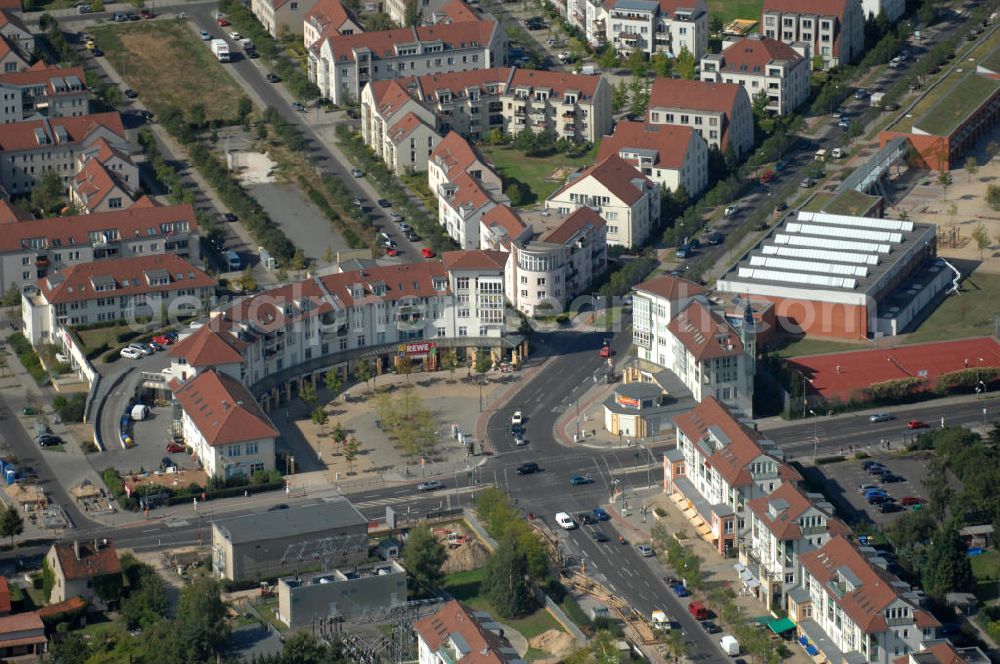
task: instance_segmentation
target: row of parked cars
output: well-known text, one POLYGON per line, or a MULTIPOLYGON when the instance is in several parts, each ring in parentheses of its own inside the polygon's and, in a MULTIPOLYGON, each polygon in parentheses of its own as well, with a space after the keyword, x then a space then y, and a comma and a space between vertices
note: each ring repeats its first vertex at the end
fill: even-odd
POLYGON ((859 486, 858 490, 863 496, 868 504, 872 505, 882 513, 888 513, 900 511, 905 507, 913 509, 920 509, 925 500, 918 496, 904 496, 898 501, 888 493, 882 485, 906 481, 903 477, 896 474, 880 462, 872 460, 863 462, 862 467, 878 484, 864 484, 859 486))
POLYGON ((120 351, 120 356, 127 359, 137 359, 165 350, 167 346, 171 345, 177 341, 177 334, 174 332, 169 332, 162 335, 154 336, 150 342, 135 342, 128 345, 120 351))

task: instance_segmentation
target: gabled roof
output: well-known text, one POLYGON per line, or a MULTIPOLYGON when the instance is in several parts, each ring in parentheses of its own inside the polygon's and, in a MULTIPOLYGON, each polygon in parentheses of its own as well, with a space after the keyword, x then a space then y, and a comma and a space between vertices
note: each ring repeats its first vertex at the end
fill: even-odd
POLYGON ((797 519, 813 507, 826 515, 828 532, 832 535, 850 535, 850 529, 842 522, 813 504, 809 498, 791 482, 784 482, 774 491, 768 495, 747 502, 747 508, 756 515, 768 530, 779 540, 799 540, 803 535, 797 519), (776 515, 772 517, 771 510, 772 505, 784 508, 776 515))
POLYGON ((677 300, 707 293, 707 289, 693 282, 667 275, 663 275, 646 281, 634 286, 633 290, 649 293, 672 302, 677 300))
POLYGON ((569 215, 561 224, 540 238, 541 241, 557 244, 564 244, 573 239, 582 229, 589 228, 596 230, 606 225, 605 220, 589 207, 580 207, 569 215))
MULTIPOLYGON (((15 27, 25 33, 32 34, 17 14, 9 9, 0 7, 0 29, 2 29, 8 25, 15 27)), ((15 9, 20 9, 20 7, 16 7, 15 9)))
POLYGON ((8 38, 0 35, 0 59, 6 58, 7 55, 12 54, 21 62, 26 66, 28 64, 21 55, 8 38))
POLYGON ((389 129, 387 133, 389 138, 393 143, 398 144, 411 134, 415 130, 422 125, 434 133, 434 128, 429 125, 414 113, 410 112, 405 115, 389 129))
POLYGON ((645 184, 652 186, 652 182, 631 165, 616 155, 612 155, 584 171, 570 181, 552 196, 555 197, 591 177, 598 181, 619 199, 628 205, 632 205, 644 195, 644 190, 636 185, 635 181, 640 180, 645 184))
POLYGON ((44 633, 44 625, 38 611, 21 613, 0 617, 0 648, 6 648, 37 643, 43 643, 47 640, 44 633), (33 635, 23 633, 37 632, 33 635), (9 634, 11 638, 7 638, 9 634))
POLYGON ((45 118, 0 125, 0 151, 11 151, 43 149, 47 146, 74 144, 82 143, 93 131, 103 128, 125 140, 125 133, 120 114, 116 112, 103 113, 71 117, 45 118))
POLYGON ((477 210, 493 201, 482 186, 480 181, 465 172, 461 172, 455 177, 451 179, 451 184, 455 186, 454 194, 443 200, 453 209, 465 207, 473 210, 477 210))
POLYGON ((561 98, 568 92, 575 92, 579 93, 581 101, 587 101, 592 99, 603 77, 599 75, 588 75, 554 71, 546 71, 527 69, 515 69, 509 88, 529 87, 535 90, 546 89, 551 91, 553 97, 561 98))
POLYGON ((81 541, 70 543, 59 543, 53 544, 58 565, 62 572, 64 578, 69 581, 81 580, 120 573, 121 569, 114 544, 108 540, 101 540, 96 547, 93 541, 81 541))
POLYGON ((740 356, 745 350, 739 334, 722 318, 701 301, 695 300, 669 322, 668 329, 695 358, 699 363, 709 359, 740 356))
POLYGON ((84 167, 73 177, 71 185, 79 197, 84 200, 87 209, 92 209, 99 205, 106 196, 120 186, 113 176, 108 171, 97 159, 88 159, 84 167))
POLYGON ((0 86, 29 87, 45 86, 46 95, 56 95, 71 92, 78 94, 87 91, 86 76, 82 67, 70 67, 48 66, 41 60, 27 70, 23 71, 0 74, 0 86), (57 86, 61 88, 71 87, 74 89, 57 89, 57 86))
POLYGON ((655 108, 671 108, 721 112, 727 113, 731 118, 738 96, 747 92, 738 84, 709 82, 681 79, 661 78, 654 79, 647 108, 651 111, 655 108))
POLYGON ((486 250, 468 250, 464 251, 451 251, 442 253, 442 260, 447 270, 451 271, 468 270, 491 270, 496 269, 501 270, 505 267, 508 256, 505 252, 486 250))
POLYGON ((246 388, 236 379, 212 369, 207 369, 185 382, 173 381, 170 386, 178 403, 194 424, 209 445, 214 446, 278 437, 279 433, 246 388))
POLYGON ((463 606, 456 600, 452 600, 445 604, 435 613, 414 623, 413 629, 432 652, 437 653, 444 648, 449 648, 447 661, 453 661, 457 664, 503 664, 507 662, 521 661, 516 652, 505 639, 481 624, 477 616, 463 606))
POLYGON ((421 100, 432 102, 437 102, 437 92, 449 91, 454 99, 466 98, 466 91, 470 89, 477 89, 484 94, 486 86, 496 85, 498 93, 504 91, 507 87, 513 70, 509 67, 494 67, 485 69, 451 72, 420 76, 412 79, 412 85, 421 100))
POLYGON ((408 102, 413 99, 402 86, 395 80, 380 80, 370 82, 377 112, 387 121, 408 102))
POLYGON ((33 220, 34 218, 30 213, 14 206, 4 199, 0 199, 0 224, 33 220))
POLYGON ((745 74, 754 73, 765 74, 765 65, 781 61, 798 62, 805 59, 786 43, 772 38, 756 37, 739 39, 727 47, 720 53, 725 63, 721 71, 745 74))
POLYGON ((688 10, 696 13, 702 13, 707 11, 707 7, 704 0, 659 0, 659 13, 674 17, 678 10, 688 10))
POLYGON ((435 15, 441 15, 445 21, 449 21, 455 23, 470 21, 474 21, 478 19, 477 15, 461 0, 450 0, 435 11, 435 15))
POLYGON ((465 138, 454 131, 450 131, 431 153, 430 161, 441 167, 449 179, 453 181, 460 172, 464 172, 478 160, 485 165, 489 164, 465 138))
POLYGON ((821 16, 833 16, 843 19, 847 9, 847 3, 853 0, 765 0, 761 13, 778 12, 806 15, 813 14, 821 16))
POLYGON ((369 50, 373 60, 396 57, 397 47, 426 42, 440 42, 445 52, 462 49, 485 49, 490 42, 498 25, 493 21, 475 20, 431 26, 422 26, 348 35, 325 35, 325 39, 329 46, 337 64, 355 61, 355 50, 369 50))
POLYGON ((509 240, 516 240, 527 229, 526 225, 517 214, 507 205, 497 205, 492 208, 483 215, 480 223, 487 228, 491 229, 496 228, 502 229, 504 233, 509 240))
POLYGON ((307 22, 311 21, 315 23, 322 34, 329 30, 339 31, 344 24, 349 21, 357 23, 349 13, 340 0, 318 0, 305 18, 307 22))
POLYGON ((127 153, 119 148, 110 144, 104 137, 99 137, 90 144, 86 149, 87 154, 94 150, 95 158, 103 164, 109 159, 114 156, 131 163, 131 159, 127 153))
POLYGON ((629 163, 637 160, 627 155, 641 151, 654 154, 653 164, 654 168, 679 170, 683 167, 688 148, 695 134, 692 128, 673 125, 623 121, 616 125, 613 135, 605 137, 601 140, 596 160, 601 161, 612 155, 619 155, 629 163))
POLYGON ((214 287, 218 283, 215 279, 179 256, 171 253, 123 258, 108 259, 73 265, 53 272, 38 281, 37 285, 50 305, 91 300, 108 297, 120 297, 174 291, 180 289, 201 289, 214 287))
POLYGON ((210 323, 198 328, 191 334, 185 337, 169 348, 168 354, 173 357, 184 358, 187 364, 196 368, 226 364, 236 364, 241 363, 243 359, 242 351, 248 345, 228 332, 215 331, 210 323))

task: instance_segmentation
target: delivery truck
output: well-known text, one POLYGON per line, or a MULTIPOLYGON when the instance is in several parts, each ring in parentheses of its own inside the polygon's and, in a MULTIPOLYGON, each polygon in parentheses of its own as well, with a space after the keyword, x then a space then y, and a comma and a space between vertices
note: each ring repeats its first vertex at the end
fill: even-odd
POLYGON ((229 47, 226 41, 222 39, 213 39, 211 42, 211 48, 213 53, 219 62, 230 62, 230 54, 229 47))

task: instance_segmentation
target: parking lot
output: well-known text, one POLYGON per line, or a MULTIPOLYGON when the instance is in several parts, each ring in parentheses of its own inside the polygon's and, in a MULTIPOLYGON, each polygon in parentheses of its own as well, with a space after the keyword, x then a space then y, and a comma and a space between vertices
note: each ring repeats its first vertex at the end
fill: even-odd
POLYGON ((870 520, 880 527, 895 520, 901 514, 914 507, 902 505, 904 498, 913 497, 926 499, 927 495, 923 482, 926 475, 927 459, 923 455, 895 456, 889 453, 875 455, 870 459, 848 461, 820 466, 828 487, 830 496, 841 503, 838 507, 849 521, 860 519, 870 520), (868 485, 879 488, 892 499, 889 504, 894 506, 881 511, 878 505, 870 504, 861 492, 860 487, 868 485), (880 464, 895 476, 895 481, 882 481, 880 477, 867 471, 863 465, 866 461, 880 464))
POLYGON ((156 470, 161 469, 163 458, 168 456, 179 469, 197 469, 197 464, 189 455, 182 453, 168 453, 166 447, 171 435, 172 408, 168 406, 153 406, 145 420, 132 422, 132 438, 135 444, 130 449, 124 449, 120 446, 110 445, 107 451, 102 454, 102 463, 112 466, 124 475, 128 473, 144 470, 156 470))

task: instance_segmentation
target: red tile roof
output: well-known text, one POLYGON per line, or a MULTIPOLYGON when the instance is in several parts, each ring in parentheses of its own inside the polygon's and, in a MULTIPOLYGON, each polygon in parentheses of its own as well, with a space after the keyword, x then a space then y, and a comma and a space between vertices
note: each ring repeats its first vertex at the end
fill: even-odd
POLYGON ((0 125, 0 152, 41 149, 46 146, 39 143, 36 137, 36 129, 47 135, 48 145, 79 143, 83 141, 95 130, 104 128, 125 140, 125 132, 120 115, 116 111, 82 116, 39 119, 0 125), (67 141, 59 141, 56 132, 60 127, 66 131, 67 141))
POLYGON ((9 10, 22 11, 22 0, 0 0, 0 10, 9 10))
POLYGON ((740 39, 723 50, 722 55, 724 63, 723 71, 738 73, 754 73, 765 74, 765 66, 776 61, 790 61, 795 62, 802 61, 803 57, 787 44, 776 39, 765 37, 740 39), (754 67, 758 68, 755 72, 754 67))
POLYGON ((616 155, 612 155, 584 171, 572 179, 552 196, 557 196, 568 189, 575 186, 587 178, 592 177, 603 185, 614 195, 628 205, 632 205, 642 197, 645 192, 633 182, 638 179, 651 186, 652 182, 630 164, 616 155))
POLYGON ((462 0, 451 0, 439 8, 435 13, 443 15, 449 20, 454 23, 479 20, 477 16, 462 0))
POLYGON ((104 138, 100 137, 88 146, 86 150, 88 153, 94 151, 96 159, 103 164, 112 156, 116 156, 123 160, 131 163, 131 159, 125 152, 118 148, 113 146, 104 138))
POLYGON ((87 601, 81 597, 75 596, 58 603, 50 604, 37 610, 38 616, 43 619, 54 618, 66 613, 79 611, 87 607, 87 601))
POLYGON ((472 613, 464 607, 455 599, 445 604, 434 614, 414 623, 413 628, 431 651, 436 653, 450 642, 453 634, 459 635, 467 648, 466 652, 458 657, 449 657, 458 664, 501 664, 519 658, 516 651, 506 655, 501 649, 510 648, 509 643, 493 632, 482 627, 472 613))
POLYGON ((318 25, 318 29, 322 34, 329 30, 339 31, 344 24, 349 21, 356 23, 340 0, 317 0, 317 2, 306 16, 305 21, 315 20, 318 25))
POLYGON ((453 181, 459 172, 464 172, 478 160, 485 165, 492 166, 475 149, 468 141, 454 131, 450 131, 432 152, 430 160, 441 166, 449 180, 453 181))
POLYGON ((246 348, 247 344, 226 331, 216 331, 210 321, 208 325, 201 326, 191 334, 183 338, 171 347, 168 352, 170 356, 184 358, 187 363, 196 368, 234 363, 241 363, 243 359, 242 350, 246 348))
POLYGON ((473 48, 472 44, 476 44, 476 48, 484 49, 491 40, 498 25, 492 21, 476 20, 432 26, 422 26, 340 36, 326 36, 338 65, 343 62, 353 62, 355 49, 370 49, 373 59, 396 58, 396 46, 412 44, 419 42, 441 42, 444 46, 444 51, 473 48))
POLYGON ((64 578, 71 581, 88 579, 101 576, 120 574, 121 570, 114 543, 105 539, 106 543, 95 547, 94 542, 86 541, 81 541, 74 543, 60 543, 54 544, 57 562, 64 578), (80 556, 75 553, 78 547, 80 556))
POLYGON ((883 578, 882 573, 869 563, 844 537, 836 536, 818 549, 800 555, 802 566, 824 587, 830 597, 865 634, 884 632, 888 628, 883 612, 886 607, 900 599, 891 583, 891 578, 883 578), (836 589, 830 588, 838 583, 840 569, 847 569, 861 584, 853 590, 844 593, 842 586, 836 589))
POLYGON ((534 90, 543 89, 548 89, 552 91, 554 97, 561 99, 566 92, 576 91, 581 94, 580 99, 585 101, 592 99, 602 79, 601 75, 589 75, 552 71, 545 71, 526 69, 515 69, 511 83, 511 88, 529 87, 534 90))
POLYGON ((4 228, 5 232, 0 235, 0 252, 14 252, 23 250, 25 241, 43 238, 47 247, 71 247, 75 245, 87 246, 91 244, 90 234, 114 230, 121 239, 163 236, 173 231, 161 231, 161 225, 185 221, 190 233, 197 233, 198 227, 192 205, 186 204, 148 208, 134 208, 78 216, 60 217, 23 221, 4 228))
POLYGON ((277 437, 279 433, 246 388, 236 379, 208 368, 183 384, 175 380, 170 386, 176 400, 210 446, 215 446, 247 441, 277 437))
POLYGON ((37 284, 49 304, 56 304, 92 300, 100 298, 129 296, 152 293, 163 293, 184 289, 202 289, 215 287, 218 281, 176 254, 164 253, 162 254, 110 259, 78 264, 53 272, 46 277, 38 280, 37 284), (112 282, 109 290, 97 290, 94 282, 109 278, 112 282), (167 277, 167 284, 149 283, 162 275, 167 277))
POLYGON ((695 13, 706 12, 707 8, 703 0, 659 0, 659 7, 661 14, 666 14, 673 17, 678 9, 693 10, 695 13))
POLYGON ((44 625, 37 611, 32 612, 22 613, 0 617, 0 647, 13 647, 17 645, 25 645, 45 642, 46 638, 44 634, 44 625), (37 631, 39 634, 28 636, 19 633, 37 631), (9 635, 14 638, 3 638, 9 635))
POLYGON ((803 15, 814 14, 822 16, 835 16, 842 19, 847 10, 847 3, 853 0, 765 0, 762 9, 762 13, 779 12, 803 15))
POLYGON ((708 292, 705 288, 698 284, 687 280, 665 275, 648 280, 633 287, 634 290, 649 293, 667 300, 672 301, 704 294, 708 292))
POLYGON ((673 108, 720 112, 724 112, 731 117, 739 94, 747 94, 739 84, 706 82, 682 79, 656 78, 653 83, 647 108, 651 111, 655 108, 673 108))
MULTIPOLYGON (((616 125, 613 135, 604 137, 600 144, 596 160, 601 161, 614 154, 622 156, 622 152, 626 152, 637 149, 656 151, 657 155, 654 168, 678 170, 682 168, 690 144, 695 133, 692 128, 672 125, 658 124, 654 125, 641 122, 622 121, 616 125)), ((629 163, 633 160, 626 159, 629 163)))
POLYGON ((433 127, 430 126, 414 113, 410 112, 405 115, 388 130, 388 137, 392 142, 397 144, 404 139, 418 127, 423 126, 436 134, 433 127))
POLYGON ((11 610, 10 592, 9 585, 5 577, 0 576, 0 614, 8 614, 11 610))
POLYGON ((512 68, 508 67, 495 67, 486 69, 444 73, 439 74, 419 76, 412 80, 412 85, 419 95, 420 99, 428 101, 437 101, 436 93, 440 91, 449 91, 454 99, 465 98, 467 89, 478 89, 484 93, 487 85, 496 85, 498 93, 505 90, 510 79, 512 68))
POLYGON ((25 221, 33 220, 34 219, 30 212, 28 212, 14 206, 4 199, 0 199, 0 224, 25 221))
POLYGON ((379 115, 388 120, 408 102, 413 99, 397 80, 384 80, 382 81, 374 81, 369 83, 372 89, 372 95, 375 100, 375 105, 379 115))
POLYGON ((541 241, 559 244, 564 244, 574 238, 578 232, 588 227, 595 231, 605 225, 605 220, 589 207, 580 207, 572 213, 558 226, 540 238, 541 241))
POLYGON ((11 42, 6 37, 0 36, 0 59, 5 58, 8 54, 13 53, 18 60, 21 61, 26 67, 27 63, 21 56, 20 53, 16 50, 11 42))
MULTIPOLYGON (((803 536, 797 519, 814 506, 806 495, 792 483, 785 482, 769 495, 752 500, 747 503, 747 508, 755 514, 778 540, 797 540, 803 536), (772 518, 770 514, 770 505, 776 501, 784 501, 786 508, 776 516, 772 518)), ((827 531, 832 535, 847 536, 851 531, 845 524, 831 515, 827 513, 827 531)))
POLYGON ((527 227, 515 211, 506 205, 497 205, 485 213, 481 219, 481 224, 488 228, 498 227, 502 229, 510 240, 518 239, 525 231, 527 227))
POLYGON ((481 181, 464 172, 462 172, 450 180, 456 188, 453 195, 444 199, 448 205, 454 209, 462 207, 467 207, 473 210, 477 210, 492 202, 491 198, 482 186, 481 181))
POLYGON ((44 85, 46 89, 46 94, 51 95, 60 94, 67 91, 56 92, 52 82, 57 78, 65 79, 75 75, 82 87, 71 92, 79 93, 87 90, 86 76, 82 67, 70 67, 48 66, 41 60, 29 69, 24 71, 0 74, 0 85, 18 87, 32 87, 44 85))
POLYGON ((445 267, 448 271, 463 270, 491 270, 495 269, 502 270, 505 266, 509 255, 505 252, 488 250, 467 250, 463 251, 451 251, 442 253, 442 260, 445 267))
POLYGON ((668 323, 668 329, 699 362, 717 358, 738 356, 745 351, 739 335, 723 318, 712 311, 710 307, 698 301, 693 301, 668 323))
POLYGON ((78 196, 86 200, 85 204, 88 209, 92 209, 99 205, 103 199, 119 185, 105 167, 96 159, 88 159, 84 167, 73 177, 71 185, 78 196))

